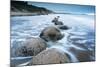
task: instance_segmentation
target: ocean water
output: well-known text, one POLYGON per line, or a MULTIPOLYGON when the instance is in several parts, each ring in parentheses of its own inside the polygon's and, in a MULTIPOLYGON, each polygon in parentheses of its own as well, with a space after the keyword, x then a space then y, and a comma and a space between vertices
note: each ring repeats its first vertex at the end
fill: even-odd
MULTIPOLYGON (((70 50, 70 47, 73 47, 78 50, 84 51, 89 50, 87 51, 92 51, 91 58, 91 60, 95 60, 95 15, 83 15, 67 14, 47 14, 49 15, 45 15, 31 16, 12 16, 11 19, 11 59, 13 63, 16 62, 21 61, 17 64, 21 64, 27 61, 24 60, 27 59, 33 58, 29 56, 25 57, 27 58, 24 57, 16 56, 15 52, 17 48, 18 48, 22 46, 21 43, 22 43, 26 40, 32 37, 38 37, 42 30, 46 27, 54 25, 52 22, 51 22, 54 17, 59 16, 60 16, 60 19, 59 20, 63 22, 66 25, 70 27, 70 29, 68 30, 61 30, 61 32, 65 35, 63 39, 60 40, 56 43, 48 43, 48 48, 56 48, 60 51, 62 51, 69 54, 71 57, 71 61, 74 62, 79 62, 79 61, 73 53, 67 50, 70 50)), ((30 60, 26 60, 28 61, 30 60)))

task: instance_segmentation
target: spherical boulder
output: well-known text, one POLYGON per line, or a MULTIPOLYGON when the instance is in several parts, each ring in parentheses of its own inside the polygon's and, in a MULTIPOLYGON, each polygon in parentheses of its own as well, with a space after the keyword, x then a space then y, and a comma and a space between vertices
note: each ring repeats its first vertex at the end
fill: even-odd
POLYGON ((41 52, 41 51, 45 50, 47 45, 45 41, 43 39, 39 38, 33 38, 26 40, 22 45, 22 46, 16 50, 16 55, 19 56, 34 56, 41 52))
POLYGON ((58 28, 54 26, 51 26, 47 27, 41 31, 43 32, 40 33, 40 37, 46 41, 48 42, 49 41, 53 41, 54 42, 59 40, 63 38, 64 36, 58 28))
POLYGON ((65 53, 58 50, 59 49, 52 48, 48 48, 50 49, 47 49, 38 54, 39 55, 33 56, 33 59, 29 65, 33 65, 46 64, 53 64, 66 63, 70 62, 69 58, 68 57, 65 53))

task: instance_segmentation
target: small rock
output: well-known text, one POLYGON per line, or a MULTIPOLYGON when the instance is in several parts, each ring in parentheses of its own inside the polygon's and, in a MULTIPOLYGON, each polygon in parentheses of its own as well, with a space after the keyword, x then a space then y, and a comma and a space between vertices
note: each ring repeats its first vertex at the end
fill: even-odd
POLYGON ((56 25, 63 25, 63 22, 62 21, 58 21, 53 23, 56 25))
POLYGON ((64 25, 56 25, 57 27, 58 28, 62 30, 68 30, 70 28, 68 26, 64 25))

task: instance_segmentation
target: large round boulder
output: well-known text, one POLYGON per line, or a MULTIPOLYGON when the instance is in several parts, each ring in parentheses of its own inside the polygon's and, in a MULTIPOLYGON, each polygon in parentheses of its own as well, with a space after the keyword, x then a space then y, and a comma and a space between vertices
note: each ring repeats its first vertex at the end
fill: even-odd
POLYGON ((29 65, 33 65, 46 64, 53 64, 66 63, 70 62, 70 61, 67 55, 63 52, 62 52, 55 48, 51 48, 47 49, 38 54, 39 55, 33 56, 33 59, 29 65))
POLYGON ((16 55, 19 56, 34 56, 41 52, 41 51, 45 50, 47 45, 45 41, 43 39, 39 38, 33 38, 26 40, 22 45, 22 46, 16 50, 16 55))
POLYGON ((48 42, 49 41, 53 41, 54 42, 59 40, 63 38, 64 36, 58 28, 54 26, 51 26, 47 27, 41 31, 43 32, 40 33, 40 37, 46 41, 48 42))

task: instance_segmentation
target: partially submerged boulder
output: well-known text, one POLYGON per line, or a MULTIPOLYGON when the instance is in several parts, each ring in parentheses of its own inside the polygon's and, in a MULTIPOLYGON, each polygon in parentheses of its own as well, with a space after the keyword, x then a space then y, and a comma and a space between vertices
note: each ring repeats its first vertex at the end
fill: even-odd
POLYGON ((79 61, 80 62, 82 62, 93 61, 91 60, 92 52, 88 50, 80 50, 73 47, 71 47, 69 51, 74 54, 79 61))
POLYGON ((56 25, 64 25, 62 21, 58 21, 53 23, 56 25))
POLYGON ((61 21, 59 21, 60 16, 55 17, 52 21, 55 25, 63 25, 63 22, 61 21))
POLYGON ((70 29, 68 26, 64 25, 56 25, 56 27, 62 30, 66 30, 70 29))

